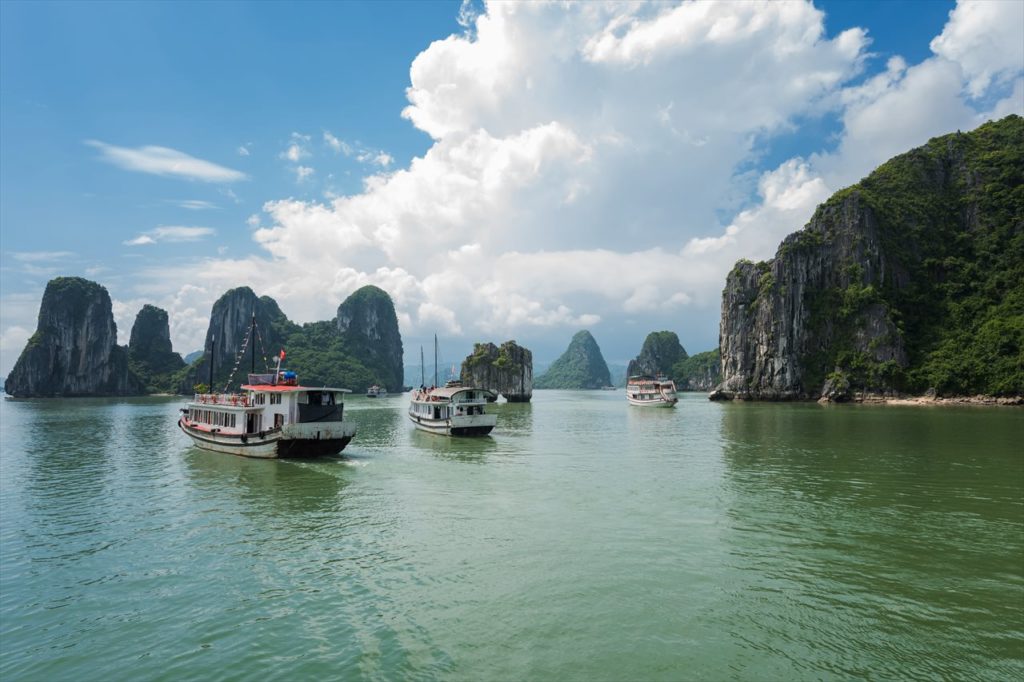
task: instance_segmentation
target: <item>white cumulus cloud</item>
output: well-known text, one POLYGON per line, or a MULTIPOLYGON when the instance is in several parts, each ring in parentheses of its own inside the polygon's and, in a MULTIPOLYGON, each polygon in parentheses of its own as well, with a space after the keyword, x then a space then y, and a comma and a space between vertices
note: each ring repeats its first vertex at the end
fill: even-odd
MULTIPOLYGON (((276 299, 288 315, 300 321, 330 318, 344 297, 363 284, 377 284, 394 296, 405 335, 438 332, 467 338, 564 338, 581 326, 597 327, 634 350, 650 329, 675 328, 692 351, 704 350, 715 342, 721 290, 727 272, 738 258, 768 258, 784 236, 802 227, 818 203, 889 158, 938 134, 976 126, 988 116, 974 102, 999 90, 995 110, 1013 110, 1011 89, 1019 95, 1019 57, 989 54, 972 37, 1004 30, 991 22, 1013 20, 1012 11, 979 12, 958 5, 928 59, 914 65, 895 55, 881 73, 861 79, 869 59, 867 32, 856 27, 827 36, 822 11, 805 2, 707 2, 672 3, 489 3, 481 13, 462 12, 467 32, 435 41, 412 62, 404 117, 434 140, 427 152, 396 169, 391 155, 343 140, 324 130, 322 143, 336 152, 377 166, 359 192, 322 201, 271 199, 250 223, 264 257, 208 260, 185 270, 169 267, 148 272, 154 292, 168 276, 194 284, 171 304, 191 321, 173 331, 195 345, 214 297, 242 283, 276 299), (834 144, 762 168, 765 141, 798 128, 803 118, 835 116, 842 127, 834 144)), ((310 139, 294 135, 282 157, 298 167, 310 139)))

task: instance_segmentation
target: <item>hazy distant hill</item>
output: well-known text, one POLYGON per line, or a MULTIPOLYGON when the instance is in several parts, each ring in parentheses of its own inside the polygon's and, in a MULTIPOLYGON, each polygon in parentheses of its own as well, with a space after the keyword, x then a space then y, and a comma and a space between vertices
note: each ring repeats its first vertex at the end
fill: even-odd
POLYGON ((589 331, 583 330, 574 335, 567 349, 543 374, 535 378, 534 389, 597 389, 610 384, 611 380, 608 367, 595 340, 589 331))

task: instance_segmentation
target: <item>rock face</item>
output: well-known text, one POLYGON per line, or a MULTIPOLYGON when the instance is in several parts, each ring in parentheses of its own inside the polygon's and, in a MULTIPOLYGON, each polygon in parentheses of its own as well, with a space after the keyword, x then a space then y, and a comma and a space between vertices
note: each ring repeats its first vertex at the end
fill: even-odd
POLYGON ((680 361, 674 365, 672 375, 678 390, 689 391, 710 392, 720 383, 720 353, 718 349, 697 354, 680 361))
POLYGON ((656 376, 660 375, 671 376, 675 364, 687 358, 688 354, 680 343, 677 335, 670 331, 650 332, 646 338, 638 357, 630 361, 627 371, 627 376, 648 375, 656 376))
POLYGON ((606 363, 596 342, 588 330, 579 332, 574 336, 567 349, 549 368, 545 373, 536 379, 535 387, 541 389, 597 389, 610 384, 610 374, 606 363))
POLYGON ((500 348, 491 343, 476 343, 472 354, 463 361, 461 368, 461 379, 465 384, 488 389, 505 397, 508 402, 529 402, 532 396, 533 384, 532 354, 530 350, 517 345, 515 341, 511 340, 502 344, 500 348))
POLYGON ((263 372, 274 365, 279 351, 284 347, 287 334, 295 325, 288 320, 271 297, 259 297, 248 287, 240 287, 228 291, 214 303, 204 345, 204 354, 201 361, 193 366, 179 390, 183 394, 191 393, 195 384, 209 384, 210 351, 213 347, 214 373, 213 390, 222 390, 230 377, 232 390, 244 382, 253 364, 253 353, 255 353, 255 372, 263 372), (257 333, 242 353, 242 349, 255 314, 257 333))
POLYGON ((180 355, 172 350, 167 312, 147 303, 139 312, 132 328, 128 350, 130 363, 134 371, 148 386, 152 386, 155 380, 161 383, 167 382, 166 376, 181 369, 185 364, 180 355))
POLYGON ((386 292, 376 286, 368 285, 359 289, 349 296, 337 309, 336 324, 344 340, 345 348, 382 381, 389 392, 398 392, 402 390, 404 374, 403 359, 403 347, 393 300, 386 292))
POLYGON ((1018 361, 1024 345, 1024 197, 1024 119, 1012 116, 969 133, 948 135, 890 161, 853 187, 838 192, 820 207, 803 230, 786 237, 772 260, 763 263, 739 262, 728 276, 723 294, 720 330, 721 382, 713 397, 774 400, 828 398, 841 402, 857 391, 882 394, 938 388, 939 393, 1019 394, 1024 391, 1024 371, 1018 361))
POLYGON ((120 396, 142 394, 142 382, 129 370, 127 349, 117 345, 117 332, 108 291, 99 284, 77 277, 60 277, 49 282, 44 293, 40 309, 37 328, 5 382, 5 392, 16 397, 71 396, 120 396))

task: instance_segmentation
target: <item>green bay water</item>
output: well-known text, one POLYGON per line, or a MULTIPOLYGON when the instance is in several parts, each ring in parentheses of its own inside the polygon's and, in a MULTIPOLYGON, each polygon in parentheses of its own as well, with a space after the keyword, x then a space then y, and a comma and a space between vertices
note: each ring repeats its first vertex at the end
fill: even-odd
POLYGON ((360 431, 342 457, 307 461, 257 461, 197 450, 174 425, 181 399, 1 401, 0 406, 0 680, 207 679, 691 680, 945 679, 1010 680, 1024 676, 1024 411, 1012 408, 947 408, 710 403, 703 395, 685 395, 674 411, 627 407, 623 392, 538 391, 531 405, 497 404, 498 426, 490 439, 451 439, 415 432, 405 416, 408 395, 349 399, 346 409, 360 431))

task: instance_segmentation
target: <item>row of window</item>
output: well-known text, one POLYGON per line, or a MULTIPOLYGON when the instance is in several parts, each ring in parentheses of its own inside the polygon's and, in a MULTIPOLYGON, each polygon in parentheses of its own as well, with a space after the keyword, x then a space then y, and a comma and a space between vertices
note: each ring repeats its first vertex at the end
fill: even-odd
POLYGON ((190 421, 196 423, 200 423, 230 428, 236 427, 236 414, 209 410, 195 409, 190 409, 190 421))
MULTIPOLYGON (((268 393, 253 393, 251 399, 251 405, 263 405, 267 404, 268 393)), ((269 400, 270 404, 282 404, 282 394, 278 393, 269 394, 269 400)))

